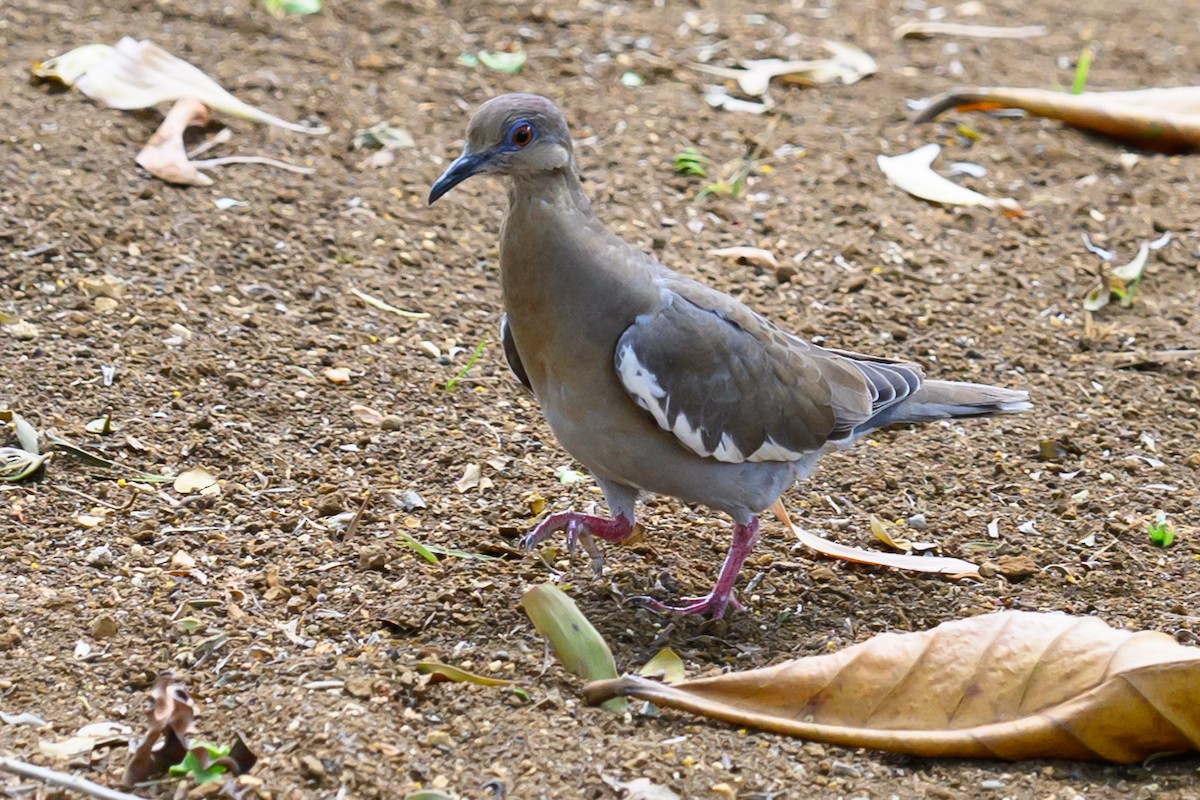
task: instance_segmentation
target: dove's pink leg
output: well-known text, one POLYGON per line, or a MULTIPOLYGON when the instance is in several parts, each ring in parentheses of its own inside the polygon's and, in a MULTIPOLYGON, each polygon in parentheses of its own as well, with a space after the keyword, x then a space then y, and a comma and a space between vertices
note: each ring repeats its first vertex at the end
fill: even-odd
POLYGON ((648 597, 631 598, 633 602, 657 611, 682 614, 706 614, 717 620, 731 604, 736 611, 743 607, 732 595, 737 577, 759 534, 759 521, 756 516, 746 525, 737 524, 733 525, 733 540, 714 587, 707 595, 697 598, 685 598, 683 604, 676 606, 666 604, 648 597))

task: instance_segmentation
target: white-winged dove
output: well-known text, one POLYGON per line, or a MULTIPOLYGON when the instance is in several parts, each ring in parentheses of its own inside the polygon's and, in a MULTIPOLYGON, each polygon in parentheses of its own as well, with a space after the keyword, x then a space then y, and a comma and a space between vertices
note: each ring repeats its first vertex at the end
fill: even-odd
POLYGON ((795 481, 808 475, 824 452, 846 446, 865 433, 887 425, 1020 411, 1029 408, 1027 392, 976 384, 927 380, 916 364, 819 347, 786 332, 730 296, 675 273, 614 235, 596 218, 582 189, 565 116, 550 100, 536 95, 508 94, 484 103, 469 123, 465 150, 431 187, 430 204, 474 174, 492 174, 509 178, 509 208, 501 230, 500 271, 506 318, 502 324, 503 350, 514 373, 536 396, 549 425, 563 446, 592 473, 607 499, 611 518, 569 511, 551 514, 523 540, 530 548, 561 529, 593 551, 592 537, 619 543, 633 533, 635 503, 642 492, 666 495, 724 512, 734 520, 733 541, 711 593, 674 607, 639 597, 653 609, 721 616, 729 605, 738 573, 758 535, 758 515, 795 481))

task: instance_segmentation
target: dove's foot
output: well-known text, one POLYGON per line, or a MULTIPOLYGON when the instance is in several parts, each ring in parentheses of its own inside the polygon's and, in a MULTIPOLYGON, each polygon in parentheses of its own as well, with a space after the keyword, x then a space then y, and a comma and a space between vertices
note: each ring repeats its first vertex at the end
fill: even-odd
POLYGON ((576 512, 557 512, 549 516, 536 526, 534 530, 520 541, 525 550, 531 550, 557 532, 565 530, 568 553, 573 555, 577 546, 581 546, 590 556, 594 574, 601 575, 604 561, 603 554, 594 539, 618 543, 630 537, 634 530, 632 521, 623 516, 608 518, 576 512))
POLYGON ((733 596, 733 589, 739 572, 758 537, 759 529, 758 519, 754 517, 747 525, 735 524, 733 528, 733 540, 714 587, 707 595, 697 598, 686 598, 681 605, 670 605, 648 597, 632 597, 630 602, 660 612, 682 614, 704 614, 716 619, 720 618, 729 607, 742 611, 743 607, 733 596))

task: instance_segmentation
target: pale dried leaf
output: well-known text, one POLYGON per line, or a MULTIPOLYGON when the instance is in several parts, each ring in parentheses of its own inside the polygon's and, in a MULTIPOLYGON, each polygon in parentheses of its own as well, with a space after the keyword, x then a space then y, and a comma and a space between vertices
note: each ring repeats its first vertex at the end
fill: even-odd
POLYGON ((73 86, 79 77, 101 62, 113 57, 116 51, 112 46, 104 44, 90 44, 75 48, 60 56, 50 58, 43 62, 35 62, 31 68, 31 74, 39 78, 56 80, 69 87, 73 86))
POLYGON ((621 781, 614 778, 603 777, 604 781, 614 789, 622 793, 620 796, 621 800, 680 800, 680 796, 667 787, 656 783, 645 777, 627 781, 621 781))
POLYGON ((178 185, 211 186, 214 180, 201 172, 188 158, 183 137, 187 127, 206 125, 209 116, 207 107, 197 100, 189 98, 181 98, 172 106, 160 126, 136 157, 136 163, 153 175, 169 183, 178 185))
POLYGON ((920 633, 887 633, 834 654, 799 659, 760 669, 686 681, 672 686, 632 676, 589 684, 583 691, 588 702, 597 703, 619 696, 631 696, 724 721, 848 747, 869 747, 925 757, 1002 758, 1006 759, 1059 758, 1135 763, 1153 754, 1200 750, 1200 648, 1182 646, 1165 633, 1117 631, 1096 618, 1009 611, 950 622, 920 633))
POLYGON ((1169 152, 1186 152, 1200 149, 1200 86, 1069 94, 1049 90, 1005 87, 982 87, 957 89, 932 98, 914 122, 930 121, 949 109, 962 107, 985 110, 1005 108, 1018 108, 1035 115, 1059 120, 1069 125, 1129 142, 1148 149, 1169 152))
POLYGON ((655 678, 661 678, 666 684, 682 682, 686 677, 685 667, 680 657, 670 647, 665 647, 638 670, 638 674, 644 677, 655 678))
POLYGON ((772 253, 764 249, 747 246, 736 246, 710 250, 711 255, 747 263, 764 268, 768 267, 773 269, 778 266, 778 261, 772 253))
POLYGON ((928 38, 939 35, 962 38, 993 39, 1027 39, 1041 37, 1049 32, 1048 28, 1042 25, 1014 26, 996 26, 917 20, 899 25, 893 32, 893 39, 898 40, 909 38, 928 38))
POLYGON ((908 555, 864 550, 830 541, 807 531, 792 523, 781 501, 777 501, 770 509, 785 526, 790 528, 802 544, 823 555, 833 558, 853 562, 921 572, 939 574, 954 578, 979 577, 978 567, 970 562, 956 558, 908 555))
POLYGON ((215 475, 203 467, 193 467, 177 475, 173 482, 173 489, 182 494, 187 494, 195 492, 205 493, 210 489, 217 486, 217 479, 215 475))
POLYGON ((460 493, 464 493, 480 485, 482 473, 481 466, 476 463, 471 463, 465 467, 463 475, 455 484, 456 490, 460 493))
MULTIPOLYGON (((87 55, 87 70, 75 77, 74 84, 81 92, 114 108, 124 110, 148 108, 164 102, 173 102, 182 98, 194 98, 209 108, 236 117, 271 125, 300 133, 328 134, 328 128, 321 126, 306 126, 286 121, 239 100, 199 69, 146 39, 140 42, 124 36, 104 59, 96 56, 103 51, 92 51, 87 55)), ((59 60, 73 57, 69 52, 59 60)))
POLYGON ((904 191, 921 199, 947 205, 972 206, 979 205, 993 209, 997 204, 996 200, 957 184, 934 172, 930 167, 942 148, 936 144, 928 144, 908 153, 895 156, 877 155, 877 163, 890 182, 904 191))

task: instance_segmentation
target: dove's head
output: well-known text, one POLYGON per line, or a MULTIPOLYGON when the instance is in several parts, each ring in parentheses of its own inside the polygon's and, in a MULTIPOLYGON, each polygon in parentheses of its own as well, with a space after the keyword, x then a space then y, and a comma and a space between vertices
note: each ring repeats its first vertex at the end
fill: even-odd
POLYGON ((507 176, 519 181, 532 179, 558 171, 569 170, 573 162, 570 135, 564 115, 552 101, 541 96, 529 94, 505 94, 489 100, 478 109, 468 126, 466 147, 463 152, 445 171, 432 186, 429 197, 430 205, 472 175, 489 174, 507 176))

